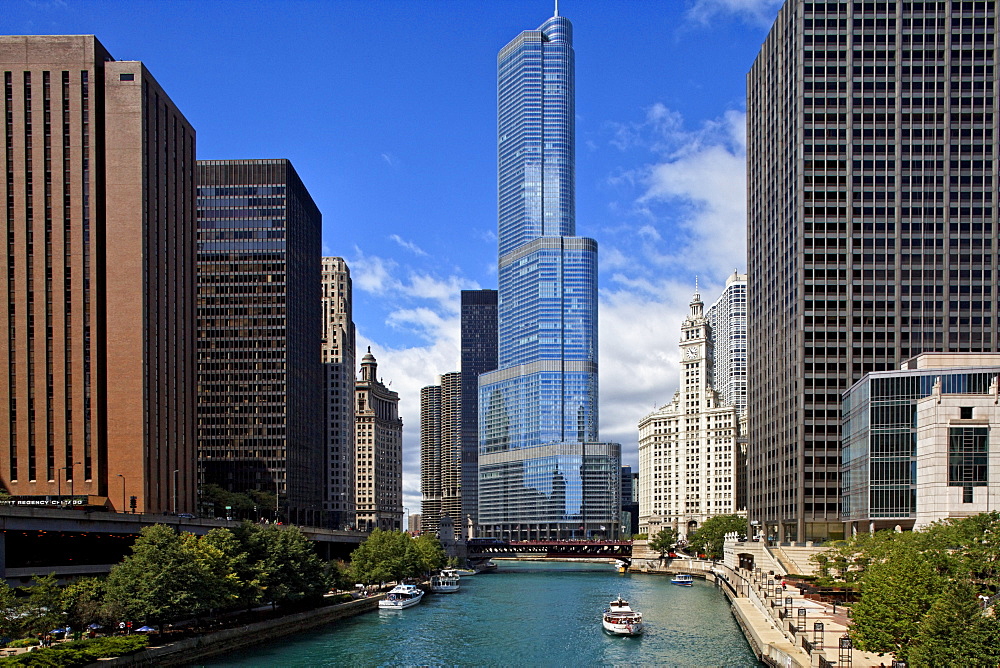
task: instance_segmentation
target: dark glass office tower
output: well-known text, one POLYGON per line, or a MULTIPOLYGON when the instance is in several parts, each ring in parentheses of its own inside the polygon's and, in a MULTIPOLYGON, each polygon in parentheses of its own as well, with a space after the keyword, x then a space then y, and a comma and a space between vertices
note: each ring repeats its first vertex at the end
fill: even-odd
POLYGON ((325 483, 323 374, 321 363, 321 215, 288 159, 198 161, 197 217, 198 221, 198 459, 201 484, 217 484, 230 491, 277 491, 292 521, 319 523, 325 483))
POLYGON ((456 519, 456 528, 464 533, 466 520, 471 517, 474 524, 478 523, 478 375, 497 369, 497 290, 479 290, 462 290, 461 295, 461 414, 462 464, 462 508, 461 517, 456 519))
POLYGON ((571 23, 555 15, 537 29, 523 32, 500 51, 498 58, 498 150, 499 342, 497 370, 479 377, 479 522, 482 535, 510 537, 576 537, 618 534, 620 445, 598 442, 597 327, 597 243, 575 235, 575 177, 574 58, 571 23))
POLYGON ((779 539, 789 541, 823 540, 841 535, 841 394, 869 372, 890 370, 921 351, 978 352, 998 350, 996 157, 998 153, 996 77, 996 2, 950 0, 837 2, 788 1, 783 7, 748 76, 748 117, 749 517, 779 539))

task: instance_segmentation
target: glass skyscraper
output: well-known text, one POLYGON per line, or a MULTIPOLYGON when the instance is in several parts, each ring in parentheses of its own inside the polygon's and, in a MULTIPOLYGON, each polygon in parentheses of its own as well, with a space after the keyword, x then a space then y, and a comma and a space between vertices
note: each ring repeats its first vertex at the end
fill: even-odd
POLYGON ((523 32, 500 51, 498 58, 498 228, 499 232, 498 369, 479 376, 479 531, 481 535, 516 538, 556 537, 560 538, 617 534, 620 499, 620 445, 598 442, 597 334, 597 243, 575 235, 575 184, 574 57, 571 22, 557 14, 536 30, 523 32))

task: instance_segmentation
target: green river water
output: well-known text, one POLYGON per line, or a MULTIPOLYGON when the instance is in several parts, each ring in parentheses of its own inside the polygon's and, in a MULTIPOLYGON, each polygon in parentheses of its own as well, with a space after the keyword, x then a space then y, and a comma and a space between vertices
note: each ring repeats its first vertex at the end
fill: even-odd
POLYGON ((610 564, 500 561, 498 572, 462 578, 461 590, 453 594, 427 594, 419 605, 402 611, 371 612, 264 645, 217 658, 203 665, 214 666, 511 666, 760 666, 743 636, 721 592, 713 585, 697 579, 693 587, 674 586, 664 575, 617 574, 610 564), (601 613, 611 599, 620 594, 645 616, 646 629, 643 637, 612 637, 601 631, 601 613))

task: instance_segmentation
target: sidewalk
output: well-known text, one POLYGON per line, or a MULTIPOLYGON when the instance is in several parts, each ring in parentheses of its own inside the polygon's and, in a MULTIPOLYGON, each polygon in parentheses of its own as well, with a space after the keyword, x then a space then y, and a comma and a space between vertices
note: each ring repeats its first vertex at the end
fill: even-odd
MULTIPOLYGON (((832 604, 824 603, 804 598, 800 589, 788 583, 779 596, 767 597, 767 605, 771 606, 771 601, 779 601, 779 606, 770 608, 773 612, 773 617, 777 618, 779 610, 789 611, 782 626, 785 630, 789 623, 804 626, 804 630, 792 634, 786 630, 782 633, 788 641, 795 641, 798 646, 802 646, 801 639, 796 640, 795 635, 802 636, 810 642, 818 635, 814 630, 814 624, 818 622, 823 624, 821 640, 812 646, 825 652, 827 662, 839 663, 839 639, 846 635, 851 623, 846 613, 847 609, 841 606, 834 614, 832 604), (799 615, 799 609, 805 610, 804 618, 799 615), (787 598, 791 598, 791 606, 786 605, 787 598)), ((856 648, 851 650, 851 668, 876 667, 890 665, 892 661, 892 656, 864 652, 856 648)), ((759 594, 760 589, 755 584, 754 588, 759 594)))

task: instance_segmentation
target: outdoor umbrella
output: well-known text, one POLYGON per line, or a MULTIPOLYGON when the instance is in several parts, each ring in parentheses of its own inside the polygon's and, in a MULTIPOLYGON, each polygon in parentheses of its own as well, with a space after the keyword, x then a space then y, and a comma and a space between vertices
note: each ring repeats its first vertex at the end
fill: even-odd
POLYGON ((149 626, 145 626, 145 625, 135 630, 137 631, 135 632, 154 632, 157 630, 154 628, 149 626))

